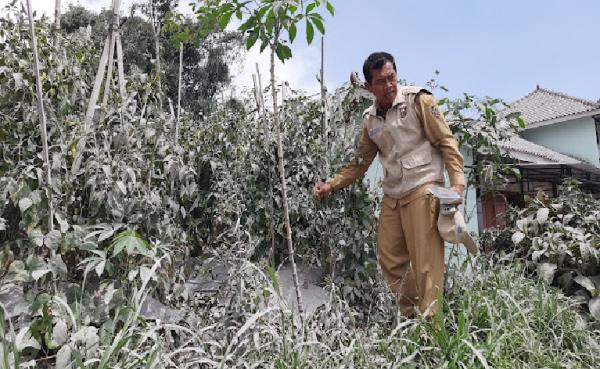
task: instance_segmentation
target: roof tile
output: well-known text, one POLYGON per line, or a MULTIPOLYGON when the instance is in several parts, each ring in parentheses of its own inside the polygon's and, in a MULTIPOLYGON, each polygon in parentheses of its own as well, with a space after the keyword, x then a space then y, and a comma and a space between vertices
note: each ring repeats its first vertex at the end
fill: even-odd
POLYGON ((600 109, 600 102, 596 102, 572 96, 537 86, 535 90, 524 97, 514 102, 509 108, 505 110, 506 115, 513 112, 520 112, 527 126, 529 125, 554 119, 589 112, 600 109))

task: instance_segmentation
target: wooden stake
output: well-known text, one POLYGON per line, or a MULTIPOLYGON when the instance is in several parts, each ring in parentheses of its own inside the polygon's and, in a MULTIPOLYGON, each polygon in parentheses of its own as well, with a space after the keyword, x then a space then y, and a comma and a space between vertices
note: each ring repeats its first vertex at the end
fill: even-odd
MULTIPOLYGON (((291 227, 289 215, 286 180, 284 161, 282 137, 277 107, 277 93, 275 81, 275 51, 274 47, 271 47, 271 80, 273 107, 273 117, 277 141, 277 147, 279 166, 279 172, 281 181, 282 199, 284 214, 284 221, 286 229, 286 236, 290 261, 292 268, 293 279, 296 292, 297 302, 301 320, 303 321, 303 307, 302 300, 294 256, 294 252, 291 227)), ((274 45, 279 37, 276 35, 274 45)))
MULTIPOLYGON (((52 190, 51 169, 49 161, 49 153, 47 133, 46 118, 44 108, 42 87, 40 75, 39 61, 37 47, 37 40, 35 32, 35 25, 33 17, 33 13, 31 4, 31 0, 27 0, 27 8, 31 35, 34 60, 34 70, 36 78, 36 86, 38 105, 38 111, 40 118, 40 131, 42 140, 43 152, 43 159, 45 168, 46 180, 46 191, 48 202, 48 232, 53 232, 53 221, 54 215, 52 190)), ((54 250, 51 250, 51 256, 54 256, 54 250)))
POLYGON ((159 105, 162 109, 162 85, 161 76, 162 70, 161 72, 160 51, 160 44, 159 39, 161 30, 160 27, 160 22, 156 23, 156 16, 155 12, 156 10, 154 6, 154 1, 151 1, 150 7, 151 17, 151 21, 153 32, 155 45, 156 61, 156 71, 158 78, 158 87, 159 93, 158 97, 159 101, 159 105))
POLYGON ((55 0, 55 19, 54 26, 56 30, 60 29, 61 21, 60 23, 61 13, 61 0, 55 0))
POLYGON ((88 102, 88 107, 86 111, 86 115, 84 119, 84 131, 87 132, 93 120, 99 96, 102 83, 105 74, 106 68, 108 61, 110 42, 110 35, 108 35, 105 40, 103 51, 101 56, 98 69, 95 78, 90 99, 88 102))
POLYGON ((181 100, 182 78, 183 55, 183 43, 180 43, 179 62, 179 76, 178 94, 177 109, 177 113, 175 129, 175 145, 179 144, 178 143, 179 127, 180 122, 181 104, 181 100))
POLYGON ((258 89, 257 79, 255 74, 252 74, 253 82, 254 90, 253 88, 254 93, 255 101, 257 105, 257 112, 259 117, 260 117, 261 111, 260 102, 258 92, 259 87, 258 89))
MULTIPOLYGON (((269 223, 269 228, 271 243, 269 253, 269 258, 273 267, 275 267, 275 238, 273 214, 274 214, 274 207, 273 203, 274 199, 273 190, 273 176, 270 166, 269 169, 269 175, 268 179, 269 183, 268 193, 270 201, 269 202, 269 212, 271 215, 271 219, 269 223)), ((258 87, 256 91, 257 95, 257 103, 259 114, 262 118, 266 118, 266 111, 264 103, 262 84, 259 66, 257 62, 256 65, 257 76, 255 80, 258 87)), ((269 153, 269 158, 271 155, 271 134, 267 119, 263 119, 266 151, 269 153)))
POLYGON ((117 53, 117 61, 119 81, 119 90, 122 101, 126 100, 126 92, 125 87, 126 83, 124 74, 123 57, 122 45, 121 40, 120 33, 117 33, 117 39, 116 43, 117 53))
POLYGON ((114 63, 114 52, 116 41, 116 35, 112 33, 109 39, 110 46, 109 47, 109 51, 107 67, 108 67, 106 78, 104 85, 103 97, 102 102, 101 109, 100 121, 104 120, 104 113, 108 104, 109 95, 111 91, 112 79, 112 74, 114 63))
POLYGON ((329 175, 330 167, 329 169, 328 148, 329 144, 328 139, 328 121, 327 117, 326 94, 326 89, 324 79, 324 38, 322 35, 321 40, 321 64, 320 77, 321 91, 322 113, 322 128, 323 136, 325 165, 324 174, 322 179, 325 180, 329 175))
MULTIPOLYGON (((80 167, 86 143, 86 136, 89 130, 94 117, 95 112, 106 67, 109 61, 109 47, 113 47, 112 38, 113 34, 112 33, 115 28, 111 28, 106 38, 98 69, 96 74, 92 91, 84 120, 84 136, 79 141, 76 148, 76 155, 71 168, 71 173, 76 174, 80 167)), ((113 16, 112 27, 116 27, 118 23, 117 17, 119 12, 120 0, 113 0, 113 16)))
MULTIPOLYGON (((261 104, 262 113, 265 114, 265 106, 263 92, 262 81, 258 63, 256 63, 257 78, 259 90, 260 106, 261 104)), ((267 133, 271 131, 267 129, 267 133)), ((270 138, 270 134, 269 133, 268 138, 270 138)))

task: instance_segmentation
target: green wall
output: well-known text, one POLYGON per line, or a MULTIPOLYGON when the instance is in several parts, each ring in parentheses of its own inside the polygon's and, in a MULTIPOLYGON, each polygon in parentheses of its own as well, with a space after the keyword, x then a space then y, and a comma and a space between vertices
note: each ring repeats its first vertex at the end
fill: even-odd
POLYGON ((595 122, 591 117, 572 120, 551 125, 526 130, 521 132, 522 137, 537 144, 547 147, 553 150, 587 162, 597 167, 600 167, 600 158, 596 135, 595 122))

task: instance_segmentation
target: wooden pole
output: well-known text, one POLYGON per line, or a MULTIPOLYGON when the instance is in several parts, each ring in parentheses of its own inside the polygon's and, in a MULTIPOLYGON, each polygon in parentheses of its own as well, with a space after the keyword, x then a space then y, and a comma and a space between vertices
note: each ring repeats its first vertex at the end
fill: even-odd
POLYGON ((325 180, 329 175, 330 168, 329 167, 328 148, 329 144, 328 139, 328 121, 327 117, 326 94, 326 89, 324 79, 324 38, 322 35, 321 40, 321 62, 320 77, 321 91, 322 113, 322 127, 323 137, 325 164, 324 174, 322 179, 325 180))
POLYGON ((107 67, 108 67, 106 78, 104 85, 103 97, 102 102, 102 106, 101 114, 100 121, 102 121, 104 117, 104 112, 108 104, 109 95, 111 90, 112 80, 112 75, 114 63, 114 52, 116 41, 116 36, 111 33, 109 41, 110 46, 109 47, 109 51, 107 67))
POLYGON ((121 0, 113 0, 113 13, 112 22, 110 27, 109 38, 108 70, 107 73, 104 92, 103 97, 102 106, 105 108, 107 104, 111 88, 112 82, 112 73, 114 65, 114 58, 115 48, 117 41, 117 36, 119 13, 118 15, 119 1, 121 0))
MULTIPOLYGON (((273 217, 274 211, 273 198, 274 200, 273 189, 273 182, 274 182, 271 169, 269 166, 269 178, 268 176, 269 184, 268 193, 270 201, 269 202, 269 211, 271 218, 269 225, 269 230, 271 239, 270 252, 270 258, 272 266, 275 266, 275 242, 274 221, 273 217)), ((259 115, 266 118, 266 112, 264 100, 260 70, 258 63, 256 63, 256 67, 257 75, 256 79, 258 88, 257 93, 257 101, 259 108, 259 115)), ((271 132, 268 124, 268 120, 264 119, 264 130, 266 150, 270 158, 272 153, 271 148, 271 132)))
MULTIPOLYGON (((294 252, 291 227, 289 216, 287 193, 286 178, 285 172, 282 136, 277 107, 277 94, 275 76, 275 49, 272 45, 271 50, 271 83, 272 91, 273 113, 273 118, 277 141, 278 163, 281 182, 282 198, 287 243, 290 261, 292 268, 293 279, 296 293, 298 309, 302 320, 303 308, 302 299, 299 284, 296 266, 294 258, 294 252)), ((274 38, 274 45, 277 44, 278 36, 277 34, 274 38)))
POLYGON ((54 25, 55 29, 60 29, 61 21, 60 23, 61 17, 61 0, 55 0, 55 20, 54 25))
POLYGON ((162 70, 161 72, 160 49, 160 44, 159 39, 161 30, 160 27, 160 21, 155 18, 157 18, 156 11, 154 4, 154 1, 151 1, 150 6, 151 18, 151 22, 153 31, 155 47, 156 59, 156 71, 158 78, 158 93, 159 105, 162 109, 162 82, 161 78, 162 70))
POLYGON ((126 92, 125 87, 126 83, 124 74, 123 57, 122 45, 121 40, 120 33, 117 33, 116 45, 117 53, 117 61, 119 81, 119 90, 122 101, 126 100, 126 92))
POLYGON ((93 120, 94 115, 97 107, 97 103, 100 93, 100 91, 104 77, 108 61, 110 42, 110 35, 108 35, 105 40, 103 51, 99 62, 99 66, 96 74, 92 91, 86 112, 84 120, 84 131, 87 132, 93 120))
MULTIPOLYGON (((27 0, 27 8, 31 35, 34 60, 34 70, 36 78, 36 86, 38 105, 38 111, 40 119, 40 131, 42 140, 43 154, 43 159, 45 168, 46 180, 46 193, 48 201, 48 232, 53 232, 53 221, 54 215, 52 190, 51 169, 49 161, 49 152, 46 119, 44 108, 42 87, 40 75, 39 60, 37 48, 37 40, 35 32, 35 25, 33 17, 33 13, 31 4, 31 0, 27 0)), ((51 249, 51 257, 55 254, 51 249)))
MULTIPOLYGON (((85 136, 88 132, 92 123, 97 105, 98 100, 106 67, 109 62, 109 54, 112 55, 112 52, 109 52, 109 48, 113 46, 112 41, 113 37, 112 33, 115 28, 111 28, 106 38, 98 69, 96 74, 92 91, 84 120, 84 136, 79 141, 76 148, 76 155, 71 168, 71 173, 76 174, 80 167, 83 156, 83 151, 85 148, 86 140, 85 136)), ((112 27, 119 25, 117 20, 120 4, 120 0, 113 0, 113 16, 112 27)), ((112 65, 112 59, 110 62, 112 65)))
POLYGON ((179 61, 178 90, 177 113, 175 131, 175 145, 179 144, 178 143, 179 127, 180 122, 181 104, 181 100, 182 78, 183 55, 183 43, 180 43, 179 61))
POLYGON ((253 79, 254 93, 255 101, 257 105, 257 111, 259 118, 261 114, 261 109, 259 95, 259 89, 256 76, 255 74, 252 74, 253 79))

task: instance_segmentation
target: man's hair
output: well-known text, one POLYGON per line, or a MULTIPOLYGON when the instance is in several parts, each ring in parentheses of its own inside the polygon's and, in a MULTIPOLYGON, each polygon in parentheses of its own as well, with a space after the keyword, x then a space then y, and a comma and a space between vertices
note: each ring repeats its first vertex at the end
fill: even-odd
POLYGON ((373 69, 378 70, 382 68, 386 62, 392 63, 395 72, 396 70, 397 72, 394 58, 391 54, 384 52, 377 52, 370 54, 363 64, 363 72, 365 79, 368 83, 372 83, 372 77, 371 72, 373 69))

